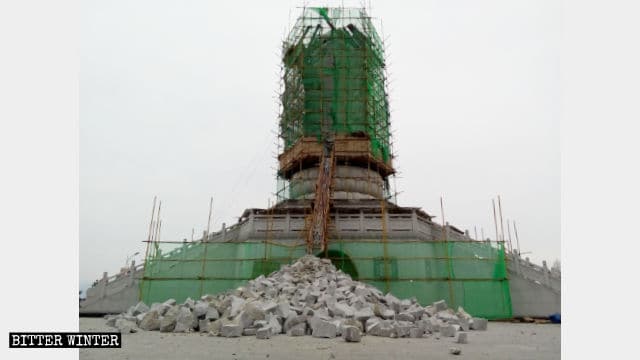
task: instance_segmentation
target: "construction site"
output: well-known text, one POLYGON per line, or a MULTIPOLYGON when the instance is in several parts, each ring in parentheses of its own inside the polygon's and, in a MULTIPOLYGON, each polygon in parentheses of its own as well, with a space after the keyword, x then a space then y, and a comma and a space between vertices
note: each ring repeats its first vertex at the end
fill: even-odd
MULTIPOLYGON (((497 196, 493 205, 495 238, 477 236, 448 223, 442 206, 431 213, 417 206, 400 206, 396 201, 394 154, 389 106, 385 45, 364 8, 304 8, 283 43, 277 169, 277 201, 264 208, 248 208, 240 216, 238 222, 215 231, 207 229, 199 239, 168 241, 159 240, 162 215, 161 201, 154 199, 143 261, 111 276, 106 273, 90 288, 80 306, 81 315, 127 314, 142 329, 146 313, 171 299, 166 308, 153 315, 166 317, 171 306, 186 303, 195 317, 185 331, 214 332, 206 309, 196 315, 198 302, 226 302, 211 295, 228 293, 251 303, 252 294, 265 293, 262 301, 277 301, 285 290, 269 295, 269 288, 289 278, 284 272, 304 267, 298 263, 308 256, 321 259, 326 273, 337 271, 337 287, 351 286, 355 295, 343 294, 356 314, 336 309, 336 304, 326 300, 329 315, 325 320, 322 301, 327 283, 319 277, 290 301, 270 326, 269 337, 292 329, 285 329, 289 311, 297 311, 296 316, 320 317, 322 322, 338 316, 360 320, 360 333, 385 338, 446 337, 445 326, 456 326, 456 343, 465 344, 458 335, 483 325, 482 319, 508 321, 515 319, 548 323, 560 314, 561 274, 521 257, 515 225, 503 221, 501 199, 497 196), (379 302, 394 310, 387 317, 373 308, 379 302), (401 321, 384 334, 384 321, 401 321), (131 308, 143 302, 148 307, 135 313, 131 308), (359 317, 358 312, 368 309, 371 303, 371 315, 359 317), (458 317, 448 319, 440 311, 448 311, 458 317), (298 309, 297 300, 314 310, 298 309), (367 320, 378 316, 382 326, 367 320), (406 334, 401 323, 408 320, 406 334), (429 323, 427 317, 443 321, 429 323)), ((253 321, 270 321, 262 315, 240 328, 240 335, 254 335, 267 325, 253 321)), ((553 341, 553 352, 542 357, 559 357, 559 331, 552 330, 543 341, 553 341)), ((300 333, 324 333, 320 324, 307 321, 300 333)), ((233 320, 233 300, 229 298, 227 306, 216 306, 222 319, 225 309, 233 320)), ((490 321, 488 333, 496 323, 496 334, 511 332, 503 323, 490 321)), ((216 347, 226 340, 224 320, 217 331, 216 347)), ((516 356, 497 356, 491 352, 474 358, 521 358, 516 356)), ((348 352, 341 357, 363 357, 367 350, 359 355, 348 352)), ((442 350, 444 357, 457 353, 442 350)), ((539 330, 541 340, 548 330, 539 330)), ((80 356, 92 357, 89 350, 80 356)), ((419 352, 404 355, 415 358, 419 352)), ((158 318, 156 329, 162 329, 158 318)))

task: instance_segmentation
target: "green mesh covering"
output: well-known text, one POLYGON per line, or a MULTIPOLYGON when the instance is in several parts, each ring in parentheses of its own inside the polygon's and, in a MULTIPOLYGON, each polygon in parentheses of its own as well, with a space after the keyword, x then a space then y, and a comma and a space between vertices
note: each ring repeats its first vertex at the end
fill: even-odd
MULTIPOLYGON (((337 267, 350 274, 354 279, 369 283, 386 292, 390 292, 401 298, 415 297, 424 305, 444 298, 451 307, 462 306, 471 314, 492 319, 511 317, 511 304, 503 246, 481 242, 448 242, 392 241, 385 243, 378 240, 364 241, 341 241, 335 240, 330 242, 327 255, 337 267)), ((182 244, 159 244, 158 251, 149 254, 140 286, 141 299, 147 303, 160 302, 172 297, 181 302, 188 297, 197 298, 204 294, 212 294, 242 286, 246 281, 279 269, 280 265, 291 263, 306 253, 304 243, 295 246, 264 242, 208 243, 195 242, 182 244)))
POLYGON ((298 20, 284 44, 283 53, 284 75, 284 89, 281 98, 283 108, 280 123, 280 129, 286 150, 292 146, 302 137, 315 137, 320 141, 327 137, 338 135, 367 136, 371 142, 371 152, 373 156, 386 162, 390 159, 389 137, 389 110, 385 86, 383 45, 364 9, 332 8, 307 8, 298 20))

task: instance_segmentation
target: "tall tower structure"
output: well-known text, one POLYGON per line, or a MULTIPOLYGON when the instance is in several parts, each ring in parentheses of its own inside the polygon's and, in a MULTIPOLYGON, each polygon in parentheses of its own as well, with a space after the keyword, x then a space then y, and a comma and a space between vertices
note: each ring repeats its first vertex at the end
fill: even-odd
POLYGON ((349 8, 305 8, 284 42, 282 51, 283 73, 283 89, 281 96, 280 138, 282 147, 279 156, 279 199, 308 200, 322 201, 317 187, 330 186, 330 200, 385 199, 389 194, 389 176, 395 172, 393 167, 389 126, 389 110, 386 86, 384 48, 382 42, 365 10, 349 8), (323 179, 324 168, 327 172, 327 179, 323 179), (323 158, 327 159, 323 168, 323 158), (323 185, 324 180, 331 182, 323 185))
MULTIPOLYGON (((433 222, 433 217, 418 207, 399 206, 391 201, 390 177, 394 175, 383 45, 365 9, 329 8, 305 8, 283 43, 282 54, 283 71, 279 128, 278 202, 265 208, 249 208, 228 228, 224 223, 219 231, 207 232, 198 241, 154 242, 148 248, 139 290, 140 298, 147 303, 160 302, 172 297, 179 301, 244 286, 246 281, 272 272, 306 254, 323 255, 355 279, 366 281, 381 290, 403 298, 415 296, 423 305, 444 298, 452 307, 461 306, 474 315, 502 319, 512 316, 504 241, 473 241, 469 234, 443 221, 433 222)), ((94 293, 104 293, 106 279, 94 293)), ((95 296, 95 304, 100 304, 101 296, 95 296)))

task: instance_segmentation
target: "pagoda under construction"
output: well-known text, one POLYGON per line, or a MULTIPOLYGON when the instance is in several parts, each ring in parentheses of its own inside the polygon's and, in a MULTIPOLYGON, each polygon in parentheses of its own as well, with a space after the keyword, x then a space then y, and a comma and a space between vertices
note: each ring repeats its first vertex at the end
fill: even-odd
MULTIPOLYGON (((516 287, 520 288, 526 263, 512 253, 504 240, 474 239, 468 233, 446 223, 435 223, 431 215, 417 207, 398 206, 391 186, 394 170, 384 44, 364 8, 304 8, 282 45, 282 81, 276 204, 263 209, 246 209, 237 223, 214 232, 205 232, 201 239, 193 241, 156 241, 150 228, 144 264, 134 269, 130 286, 135 289, 135 299, 150 304, 172 298, 181 301, 238 287, 262 274, 268 274, 306 254, 329 258, 340 269, 359 280, 402 298, 416 297, 423 305, 443 298, 451 307, 462 306, 470 313, 492 319, 513 317, 512 296, 521 303, 521 290, 510 289, 510 273, 518 276, 516 287)), ((556 284, 547 275, 545 284, 557 297, 559 311, 559 276, 556 284)), ((549 314, 557 299, 551 297, 549 314)))

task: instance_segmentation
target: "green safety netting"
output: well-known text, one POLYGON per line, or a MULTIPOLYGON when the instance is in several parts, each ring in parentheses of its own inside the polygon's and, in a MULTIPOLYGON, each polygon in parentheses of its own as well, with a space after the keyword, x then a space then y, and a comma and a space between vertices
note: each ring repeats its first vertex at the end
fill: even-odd
POLYGON ((389 108, 385 85, 385 69, 383 45, 364 9, 332 8, 309 8, 304 11, 285 42, 283 52, 284 72, 283 76, 284 90, 281 96, 282 110, 280 129, 286 150, 302 137, 315 137, 320 141, 329 136, 342 135, 365 136, 371 140, 371 152, 373 156, 387 162, 390 156, 389 108))
MULTIPOLYGON (((364 241, 360 240, 342 241, 331 241, 327 255, 337 267, 350 274, 354 279, 369 283, 386 292, 390 292, 401 298, 415 297, 424 305, 444 298, 451 307, 463 306, 472 315, 494 319, 511 317, 511 303, 503 245, 472 241, 468 242, 383 241, 378 240, 364 241)), ((145 264, 144 275, 140 285, 141 300, 146 303, 161 302, 171 297, 182 302, 188 297, 198 298, 204 294, 213 294, 241 286, 247 281, 262 274, 266 275, 278 269, 283 264, 291 263, 305 254, 305 244, 287 245, 271 242, 210 243, 193 242, 181 244, 156 243, 145 264)))

